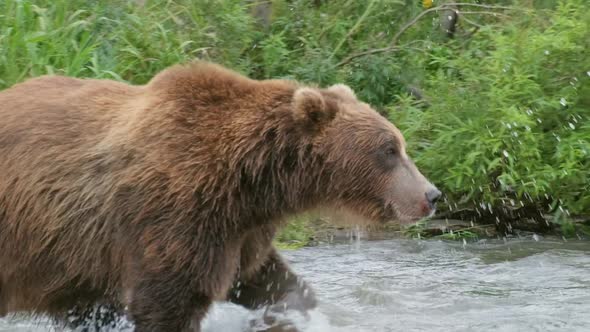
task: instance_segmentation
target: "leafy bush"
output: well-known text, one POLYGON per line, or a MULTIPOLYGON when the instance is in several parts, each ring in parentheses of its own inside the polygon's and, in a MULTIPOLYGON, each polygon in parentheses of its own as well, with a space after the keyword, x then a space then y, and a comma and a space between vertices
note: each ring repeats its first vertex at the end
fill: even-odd
POLYGON ((287 224, 277 236, 275 239, 275 243, 282 249, 295 249, 307 245, 313 236, 313 232, 309 225, 311 217, 306 215, 302 215, 291 218, 287 224))
POLYGON ((542 210, 552 210, 557 207, 569 213, 580 214, 587 213, 590 203, 588 192, 590 184, 590 132, 587 120, 590 115, 590 59, 586 54, 590 46, 590 14, 583 1, 562 1, 554 11, 527 12, 523 16, 485 27, 471 39, 468 48, 456 42, 434 47, 420 60, 428 70, 423 82, 425 90, 430 97, 431 107, 424 111, 417 110, 409 100, 401 98, 390 110, 391 119, 405 128, 408 139, 417 152, 418 162, 455 202, 462 201, 471 206, 524 206, 534 202, 542 210), (541 201, 552 205, 543 206, 541 201))

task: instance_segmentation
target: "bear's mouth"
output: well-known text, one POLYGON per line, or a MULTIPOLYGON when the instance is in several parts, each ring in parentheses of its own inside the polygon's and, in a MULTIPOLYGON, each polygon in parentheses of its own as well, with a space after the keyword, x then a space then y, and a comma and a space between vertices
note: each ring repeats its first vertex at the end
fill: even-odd
POLYGON ((428 213, 421 215, 416 215, 404 213, 398 207, 393 204, 387 204, 384 209, 384 218, 382 219, 382 223, 395 222, 401 224, 410 224, 415 223, 423 219, 431 218, 436 212, 436 208, 429 209, 428 213))
POLYGON ((435 213, 435 209, 417 209, 416 214, 412 213, 408 213, 408 210, 401 209, 392 202, 386 202, 382 200, 376 200, 368 204, 365 202, 365 206, 372 205, 372 208, 366 209, 355 209, 345 204, 329 206, 324 206, 322 210, 333 217, 338 220, 342 219, 346 219, 345 223, 358 223, 379 224, 381 225, 390 223, 405 224, 411 224, 426 218, 432 217, 435 213))

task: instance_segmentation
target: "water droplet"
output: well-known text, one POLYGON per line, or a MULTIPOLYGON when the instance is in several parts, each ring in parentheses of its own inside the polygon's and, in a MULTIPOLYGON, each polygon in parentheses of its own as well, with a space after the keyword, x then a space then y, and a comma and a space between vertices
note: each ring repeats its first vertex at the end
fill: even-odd
POLYGON ((575 125, 570 122, 569 125, 569 127, 573 130, 575 130, 575 125))
POLYGON ((509 153, 505 150, 503 150, 503 154, 507 159, 509 157, 509 153))
POLYGON ((560 104, 563 106, 567 106, 567 102, 565 98, 561 98, 560 100, 560 104))

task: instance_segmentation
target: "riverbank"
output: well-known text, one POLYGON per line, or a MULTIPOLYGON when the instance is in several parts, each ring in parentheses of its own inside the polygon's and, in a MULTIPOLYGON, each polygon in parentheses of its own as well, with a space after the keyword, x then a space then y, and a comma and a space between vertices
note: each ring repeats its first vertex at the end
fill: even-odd
POLYGON ((293 219, 282 230, 277 237, 275 244, 282 249, 295 249, 307 246, 315 246, 328 243, 339 242, 354 242, 360 240, 380 240, 410 238, 424 239, 431 238, 437 238, 445 240, 468 241, 508 237, 553 236, 564 239, 590 240, 590 225, 586 219, 572 219, 565 223, 553 220, 547 215, 547 224, 543 227, 537 227, 538 223, 524 218, 511 223, 510 228, 501 223, 480 223, 455 219, 433 219, 403 226, 394 223, 378 226, 341 226, 327 218, 304 215, 293 219))

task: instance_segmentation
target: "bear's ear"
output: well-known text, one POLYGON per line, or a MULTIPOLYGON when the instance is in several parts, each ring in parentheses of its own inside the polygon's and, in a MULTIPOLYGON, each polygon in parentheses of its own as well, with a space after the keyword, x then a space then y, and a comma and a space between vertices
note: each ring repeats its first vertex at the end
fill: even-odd
POLYGON ((326 89, 329 91, 337 94, 345 98, 351 99, 353 100, 357 100, 356 94, 354 92, 350 87, 344 84, 336 84, 326 89))
POLYGON ((336 111, 335 105, 327 101, 318 90, 306 87, 303 87, 296 90, 293 98, 294 116, 296 120, 310 129, 317 129, 329 122, 335 117, 336 111))

